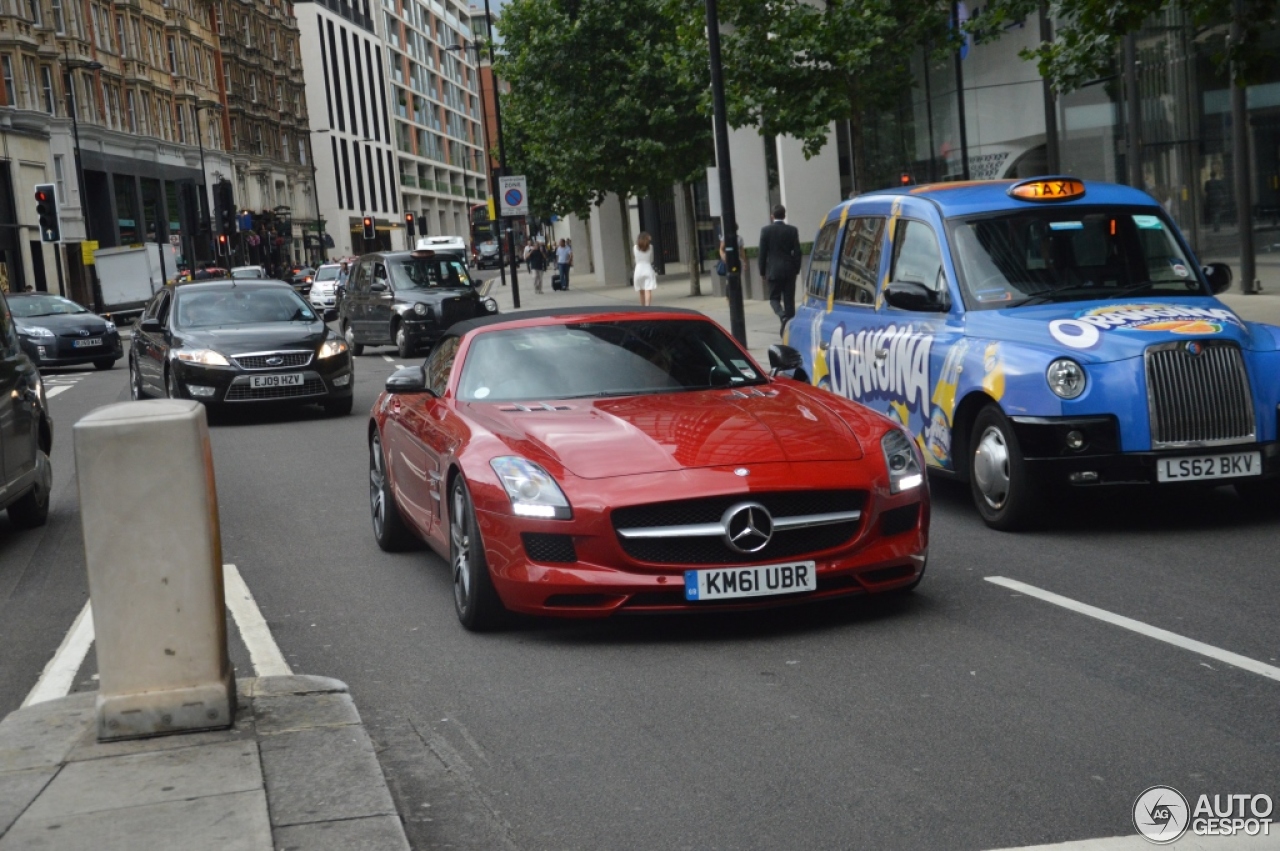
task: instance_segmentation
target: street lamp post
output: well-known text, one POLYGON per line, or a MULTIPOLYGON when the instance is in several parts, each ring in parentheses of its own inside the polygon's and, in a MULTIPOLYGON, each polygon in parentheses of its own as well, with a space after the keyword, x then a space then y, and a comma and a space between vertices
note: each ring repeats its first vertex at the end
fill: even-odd
MULTIPOLYGON (((201 192, 200 229, 207 241, 205 247, 207 252, 212 253, 212 230, 210 222, 209 211, 211 207, 211 200, 208 193, 205 154, 202 139, 203 135, 199 119, 200 112, 210 110, 221 112, 221 104, 213 101, 198 101, 195 107, 197 137, 201 166, 201 192)), ((196 258, 192 257, 192 272, 196 258)))
MULTIPOLYGON (((65 42, 63 47, 64 61, 67 71, 66 79, 73 129, 73 151, 83 224, 86 242, 92 240, 90 218, 87 206, 87 194, 78 129, 78 101, 75 95, 74 77, 72 73, 76 69, 99 70, 104 67, 101 63, 94 61, 71 60, 65 42)), ((92 295, 97 310, 102 310, 101 297, 97 285, 96 276, 90 275, 92 295)))
POLYGON ((309 136, 308 143, 311 159, 311 168, 313 181, 312 190, 316 221, 316 237, 319 248, 320 262, 317 266, 327 262, 327 249, 324 243, 324 225, 319 206, 317 168, 315 152, 309 136))
POLYGON ((705 0, 709 48, 710 75, 713 98, 713 126, 721 199, 722 227, 726 264, 728 272, 727 283, 732 334, 745 349, 747 342, 741 276, 741 259, 738 248, 737 227, 730 159, 725 96, 723 81, 718 14, 716 0, 705 0))
MULTIPOLYGON (((482 80, 479 87, 479 98, 481 113, 483 159, 483 166, 489 197, 497 199, 498 188, 494 178, 493 171, 490 167, 490 159, 487 135, 487 116, 482 80)), ((469 49, 474 51, 477 69, 477 77, 479 81, 480 51, 480 44, 468 42, 461 45, 450 45, 445 48, 451 51, 469 49)), ((503 286, 506 285, 506 268, 500 261, 499 270, 503 286)), ((491 77, 494 86, 495 106, 497 98, 496 78, 493 74, 491 60, 491 77)), ((500 247, 501 243, 501 230, 495 235, 500 247)), ((501 247, 498 252, 501 256, 501 247)), ((468 220, 469 229, 471 224, 468 220)))
MULTIPOLYGON (((499 169, 503 177, 507 174, 504 137, 502 126, 499 85, 495 65, 495 55, 493 45, 493 24, 489 0, 485 0, 486 40, 489 56, 494 99, 495 124, 499 151, 499 169)), ((501 215, 502 199, 497 197, 500 228, 506 231, 508 250, 511 261, 511 283, 513 307, 517 309, 521 308, 518 280, 518 262, 515 250, 514 231, 507 226, 507 216, 501 215)))

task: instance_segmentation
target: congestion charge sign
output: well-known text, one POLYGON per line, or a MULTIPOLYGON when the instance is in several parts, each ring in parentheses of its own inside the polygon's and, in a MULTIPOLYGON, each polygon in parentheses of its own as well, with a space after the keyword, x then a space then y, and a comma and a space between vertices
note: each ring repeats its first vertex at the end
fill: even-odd
POLYGON ((499 178, 500 216, 526 216, 529 212, 526 180, 525 176, 504 176, 499 178))

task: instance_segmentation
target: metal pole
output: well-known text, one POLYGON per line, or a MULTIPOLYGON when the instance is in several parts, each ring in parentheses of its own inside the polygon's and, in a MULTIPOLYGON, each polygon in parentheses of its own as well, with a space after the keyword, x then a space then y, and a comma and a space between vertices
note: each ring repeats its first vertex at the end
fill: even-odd
MULTIPOLYGON (((1231 95, 1233 182, 1239 237, 1240 263, 1240 283, 1242 294, 1255 294, 1262 291, 1256 277, 1256 260, 1254 238, 1251 181, 1251 166, 1249 158, 1249 121, 1247 107, 1247 94, 1239 63, 1231 63, 1231 95)), ((1234 0, 1231 28, 1231 40, 1233 47, 1240 46, 1243 34, 1244 0, 1234 0)))
POLYGON ((932 183, 937 181, 934 130, 933 131, 932 99, 930 82, 929 51, 928 47, 922 47, 923 69, 923 79, 929 151, 927 163, 928 181, 932 183))
MULTIPOLYGON (((209 199, 206 174, 207 174, 200 122, 200 113, 204 110, 198 103, 195 108, 197 120, 197 137, 201 166, 201 202, 199 214, 200 221, 199 225, 205 240, 204 251, 209 253, 210 249, 209 241, 211 234, 210 219, 208 214, 209 208, 209 199)), ((196 258, 191 259, 191 269, 194 276, 196 258)))
POLYGON ((737 224, 734 200, 720 43, 719 21, 716 0, 705 0, 711 84, 713 97, 713 125, 718 176, 720 184, 722 229, 724 238, 731 333, 744 349, 748 344, 745 321, 741 275, 742 263, 738 248, 737 224))
POLYGON ((1124 44, 1124 68, 1125 98, 1127 111, 1126 122, 1126 138, 1127 180, 1129 185, 1136 188, 1143 188, 1140 147, 1141 118, 1140 105, 1140 95, 1137 72, 1136 36, 1131 33, 1126 36, 1124 44))
MULTIPOLYGON (((958 124, 962 163, 961 172, 963 180, 967 181, 971 179, 969 160, 966 117, 962 63, 962 47, 957 47, 954 53, 954 63, 956 83, 956 91, 958 115, 958 124)), ((960 25, 957 0, 952 0, 952 17, 958 32, 960 25)), ((961 39, 967 37, 961 32, 961 39)))
MULTIPOLYGON (((499 166, 502 174, 506 176, 507 168, 504 139, 501 120, 500 95, 495 65, 495 56, 493 46, 493 26, 489 0, 485 0, 486 38, 489 54, 494 103, 495 121, 499 150, 499 166)), ((507 217, 499 215, 500 227, 506 231, 508 250, 512 265, 511 270, 511 280, 513 307, 517 309, 521 307, 518 282, 518 261, 515 250, 514 233, 507 225, 507 217)), ((497 198, 497 212, 501 213, 501 198, 497 198)), ((501 247, 499 253, 501 261, 501 247)))
POLYGON ((313 199, 316 217, 317 235, 321 264, 327 261, 327 248, 324 242, 324 235, 323 220, 321 216, 318 195, 318 184, 316 160, 313 146, 309 137, 308 144, 311 157, 311 167, 313 182, 313 199))
MULTIPOLYGON (((92 241, 91 222, 88 207, 88 201, 78 129, 78 102, 74 89, 74 77, 66 44, 63 44, 64 62, 67 67, 67 88, 70 101, 73 129, 74 161, 80 198, 80 205, 85 236, 85 241, 92 241)), ((91 266, 84 272, 87 276, 90 290, 88 294, 93 299, 95 312, 100 312, 104 309, 95 270, 91 266)))
MULTIPOLYGON (((1048 174, 1058 174, 1061 170, 1061 165, 1058 136, 1056 95, 1047 77, 1042 79, 1043 90, 1046 143, 1046 170, 1048 174)), ((1052 25, 1048 12, 1048 3, 1041 0, 1039 12, 1040 26, 1040 36, 1042 43, 1052 42, 1052 25)))

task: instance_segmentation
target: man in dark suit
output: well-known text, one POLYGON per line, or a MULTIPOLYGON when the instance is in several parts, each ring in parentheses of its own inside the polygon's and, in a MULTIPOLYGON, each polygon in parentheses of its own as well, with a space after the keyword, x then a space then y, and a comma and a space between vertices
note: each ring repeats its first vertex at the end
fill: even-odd
POLYGON ((801 249, 798 229, 785 222, 786 210, 781 204, 773 208, 773 221, 762 229, 759 242, 758 266, 762 278, 768 281, 771 307, 780 320, 780 334, 787 322, 795 313, 795 294, 796 280, 801 268, 801 249))

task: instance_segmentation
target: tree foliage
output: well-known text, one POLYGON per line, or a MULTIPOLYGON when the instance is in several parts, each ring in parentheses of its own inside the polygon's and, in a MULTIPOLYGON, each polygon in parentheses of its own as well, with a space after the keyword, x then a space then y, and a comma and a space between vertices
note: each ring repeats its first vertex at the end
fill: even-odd
MULTIPOLYGON (((1040 72, 1058 91, 1070 91, 1087 82, 1110 74, 1123 37, 1140 29, 1148 19, 1175 8, 1184 11, 1201 34, 1217 44, 1216 58, 1223 68, 1235 61, 1242 81, 1251 82, 1259 78, 1275 58, 1263 43, 1263 36, 1277 29, 1280 0, 1243 0, 1241 7, 1242 38, 1235 43, 1225 38, 1235 10, 1233 0, 1052 0, 1048 5, 1048 14, 1054 22, 1054 39, 1022 53, 1025 59, 1037 60, 1040 72)), ((1039 14, 1040 0, 991 0, 981 16, 971 21, 968 28, 982 38, 999 33, 1008 23, 1039 14)))
POLYGON ((510 0, 497 23, 505 46, 496 71, 512 88, 502 101, 509 169, 528 176, 530 202, 539 213, 586 215, 608 195, 643 196, 670 193, 672 185, 695 177, 711 162, 710 123, 697 111, 706 82, 676 60, 676 26, 663 12, 666 0, 510 0))

